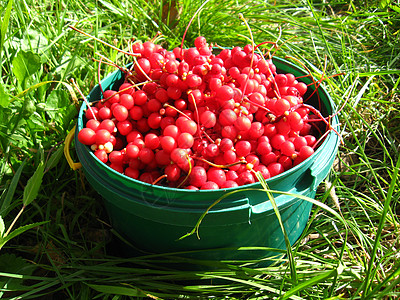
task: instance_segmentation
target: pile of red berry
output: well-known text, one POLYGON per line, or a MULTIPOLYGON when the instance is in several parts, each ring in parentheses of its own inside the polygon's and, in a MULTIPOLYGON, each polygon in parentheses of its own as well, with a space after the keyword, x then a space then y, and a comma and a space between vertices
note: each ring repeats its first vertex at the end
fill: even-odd
POLYGON ((137 42, 132 45, 132 55, 135 59, 130 69, 124 70, 124 82, 117 91, 107 90, 103 92, 103 98, 85 111, 86 125, 78 134, 78 140, 92 149, 96 157, 113 169, 130 177, 144 182, 172 187, 191 189, 214 189, 237 187, 257 181, 255 173, 260 172, 265 179, 279 174, 302 162, 314 153, 318 141, 312 131, 319 119, 302 100, 308 85, 296 80, 294 74, 278 74, 271 59, 266 59, 249 45, 222 50, 216 55, 203 36, 195 39, 195 47, 187 49, 176 48, 172 51, 168 51, 160 46, 149 41, 143 43, 137 42))

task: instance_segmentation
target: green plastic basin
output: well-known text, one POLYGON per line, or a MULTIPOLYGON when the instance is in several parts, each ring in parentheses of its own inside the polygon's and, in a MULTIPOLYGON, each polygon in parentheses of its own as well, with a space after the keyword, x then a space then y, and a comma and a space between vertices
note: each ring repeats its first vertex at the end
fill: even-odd
MULTIPOLYGON (((236 250, 241 247, 264 247, 280 249, 286 249, 283 234, 272 206, 260 183, 256 183, 236 188, 197 191, 164 187, 148 184, 128 177, 115 171, 97 159, 88 147, 78 142, 77 133, 85 126, 84 112, 87 108, 83 102, 78 117, 75 138, 76 151, 88 181, 103 199, 113 227, 117 232, 137 248, 147 252, 158 253, 167 253, 179 251, 192 251, 192 256, 199 259, 216 260, 254 260, 275 256, 277 252, 266 250, 250 251, 236 250), (179 240, 179 238, 192 231, 202 214, 220 197, 225 197, 210 210, 203 220, 199 228, 200 240, 194 235, 179 240)), ((329 173, 337 153, 339 138, 332 130, 327 135, 323 142, 311 157, 289 170, 266 181, 270 189, 289 193, 290 195, 275 193, 274 198, 277 204, 292 245, 300 237, 307 223, 312 206, 310 202, 298 198, 298 195, 314 198, 318 186, 329 173)), ((317 92, 306 102, 319 109, 324 116, 332 115, 335 111, 333 102, 328 93, 320 86, 317 92)), ((279 73, 291 73, 298 77, 308 74, 303 69, 283 59, 273 59, 279 73)), ((123 82, 123 73, 117 70, 101 81, 103 89, 117 89, 123 82)), ((89 102, 99 100, 101 96, 100 86, 96 86, 87 97, 89 102)), ((331 125, 338 129, 338 120, 336 116, 331 119, 331 125)), ((306 76, 303 81, 307 83, 313 82, 306 76)))

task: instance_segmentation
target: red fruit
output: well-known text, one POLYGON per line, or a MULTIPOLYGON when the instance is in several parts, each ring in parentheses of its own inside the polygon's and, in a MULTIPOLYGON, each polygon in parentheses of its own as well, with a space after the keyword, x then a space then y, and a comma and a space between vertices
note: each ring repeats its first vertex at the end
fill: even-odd
POLYGON ((111 135, 109 131, 105 129, 100 129, 96 132, 95 137, 95 141, 97 145, 103 145, 111 140, 111 135))
POLYGON ((316 140, 315 136, 311 135, 306 135, 305 138, 307 142, 307 145, 311 147, 314 146, 315 142, 316 144, 316 140))
POLYGON ((126 140, 128 144, 132 142, 137 139, 143 139, 143 135, 138 131, 136 130, 132 130, 131 133, 130 131, 126 137, 126 140))
POLYGON ((119 104, 117 104, 112 111, 112 113, 117 120, 119 121, 123 121, 127 119, 129 115, 128 109, 124 106, 119 104))
POLYGON ((120 96, 116 91, 112 90, 105 90, 103 94, 103 99, 107 100, 108 103, 117 103, 119 102, 119 98, 120 96))
POLYGON ((130 95, 132 96, 135 91, 135 86, 127 81, 120 86, 118 90, 119 90, 120 100, 121 98, 121 96, 125 94, 130 95))
POLYGON ((250 152, 251 150, 251 146, 250 142, 246 141, 240 141, 235 144, 236 153, 239 157, 243 157, 247 156, 250 152))
POLYGON ((199 36, 195 39, 194 43, 195 47, 199 49, 200 48, 205 47, 207 46, 207 42, 205 37, 201 36, 199 36))
POLYGON ((250 124, 252 125, 251 126, 249 132, 249 136, 250 138, 255 140, 262 136, 264 132, 264 127, 262 123, 258 122, 254 122, 250 124))
POLYGON ((234 188, 239 186, 238 183, 234 182, 236 181, 230 180, 225 181, 222 185, 221 188, 225 189, 226 188, 234 188))
POLYGON ((232 125, 228 125, 230 126, 224 126, 221 131, 221 136, 224 138, 228 138, 232 140, 234 140, 236 139, 238 135, 238 130, 232 125))
POLYGON ((132 95, 130 94, 124 94, 120 95, 120 102, 118 102, 129 110, 134 106, 134 99, 132 95))
POLYGON ((171 164, 167 166, 166 165, 164 172, 167 176, 167 180, 173 182, 178 181, 181 175, 181 169, 175 164, 171 164))
POLYGON ((235 162, 236 162, 237 157, 235 152, 232 150, 228 150, 223 153, 223 157, 225 161, 227 164, 231 164, 235 162))
POLYGON ((306 84, 302 82, 299 82, 293 86, 299 91, 300 96, 304 96, 304 94, 305 94, 307 90, 307 86, 306 84))
POLYGON ((117 150, 110 152, 108 158, 111 164, 122 165, 124 160, 124 154, 120 151, 115 151, 117 150))
POLYGON ((147 123, 150 128, 154 129, 158 129, 160 126, 161 121, 163 117, 157 112, 153 112, 148 116, 147 123))
POLYGON ((189 176, 189 182, 190 184, 199 188, 206 183, 207 179, 207 173, 203 166, 194 166, 189 176))
POLYGON ((156 134, 152 133, 148 133, 145 137, 144 142, 145 142, 145 146, 153 150, 159 147, 160 143, 160 139, 159 138, 156 134))
POLYGON ((215 144, 209 144, 205 149, 205 155, 212 158, 218 156, 219 154, 219 149, 217 145, 215 144))
POLYGON ((206 128, 211 128, 215 126, 216 122, 216 116, 213 112, 206 110, 200 116, 200 123, 206 128))
POLYGON ((207 182, 203 184, 200 188, 202 190, 210 190, 219 189, 219 187, 216 183, 211 181, 207 181, 207 182))
POLYGON ((226 126, 233 125, 237 119, 237 116, 235 112, 231 109, 226 109, 222 110, 218 117, 218 119, 219 123, 223 126, 226 126))
POLYGON ((101 149, 99 149, 95 151, 94 154, 101 162, 106 163, 108 162, 108 155, 106 151, 107 150, 101 149))
POLYGON ((216 91, 216 99, 217 97, 218 101, 223 102, 227 101, 233 98, 234 94, 234 90, 229 86, 227 85, 226 85, 219 87, 216 91))
POLYGON ((234 121, 234 126, 240 131, 246 131, 250 130, 252 124, 250 119, 246 116, 239 116, 235 122, 234 121))
POLYGON ((164 128, 163 133, 164 136, 170 136, 174 138, 176 140, 180 134, 180 132, 179 128, 175 125, 169 125, 164 128))
POLYGON ((284 172, 284 168, 281 163, 277 162, 273 162, 275 163, 270 163, 267 167, 270 173, 271 177, 278 175, 284 172))
POLYGON ((307 141, 305 137, 299 136, 295 138, 294 137, 293 143, 295 147, 295 150, 299 151, 301 147, 306 146, 307 146, 307 141))
POLYGON ((99 112, 98 108, 94 107, 91 107, 86 110, 85 115, 86 119, 93 119, 98 117, 98 110, 99 112))
POLYGON ((124 168, 122 164, 118 164, 112 163, 108 166, 112 169, 120 173, 124 173, 124 168))
POLYGON ((281 149, 281 145, 286 141, 286 137, 284 135, 280 134, 276 134, 276 135, 272 137, 270 141, 271 145, 274 149, 280 150, 281 149))
POLYGON ((168 153, 164 150, 160 150, 155 153, 155 161, 157 166, 155 167, 166 166, 170 164, 170 162, 171 162, 169 153, 168 153))
POLYGON ((228 170, 226 173, 226 180, 229 181, 236 181, 236 180, 238 177, 237 172, 233 170, 228 170))
POLYGON ((265 155, 271 152, 272 150, 272 148, 269 142, 262 142, 257 144, 256 152, 260 155, 265 155))
POLYGON ((250 170, 249 172, 247 169, 247 171, 241 172, 236 180, 236 181, 238 184, 240 186, 248 184, 251 184, 255 182, 255 180, 253 175, 250 170))
MULTIPOLYGON (((281 155, 283 156, 279 157, 278 162, 279 163, 281 164, 285 171, 291 168, 293 164, 293 162, 292 157, 289 157, 285 155, 281 155)), ((296 156, 293 157, 296 158, 296 156)))
POLYGON ((312 147, 308 146, 304 146, 300 148, 298 155, 299 158, 303 160, 307 159, 309 157, 314 153, 314 149, 312 147))
POLYGON ((267 179, 271 177, 270 173, 268 169, 265 165, 261 165, 261 164, 257 166, 252 169, 257 172, 260 172, 264 179, 267 179))
POLYGON ((182 121, 180 126, 178 125, 181 132, 185 132, 189 133, 193 135, 197 132, 197 125, 195 121, 186 119, 182 121))
POLYGON ((103 107, 99 109, 98 114, 97 114, 100 119, 103 120, 107 119, 111 119, 112 115, 111 110, 109 107, 103 106, 103 107))
POLYGON ((178 145, 178 147, 183 148, 191 148, 193 145, 194 144, 194 140, 193 135, 189 133, 184 132, 180 134, 177 141, 178 145))
POLYGON ((146 58, 141 58, 137 60, 137 62, 134 67, 135 72, 139 75, 141 79, 146 79, 145 74, 149 74, 151 69, 151 65, 150 61, 146 58))
POLYGON ((188 159, 187 156, 188 156, 187 151, 181 148, 175 148, 171 153, 171 160, 177 164, 185 164, 185 161, 186 163, 188 159))
POLYGON ((173 150, 177 147, 177 143, 175 139, 171 136, 162 136, 160 139, 160 143, 162 148, 168 153, 172 152, 172 150, 173 150))
POLYGON ((133 144, 130 144, 126 146, 126 154, 128 158, 130 158, 134 159, 138 158, 140 150, 138 146, 133 144))
POLYGON ((295 147, 292 141, 287 140, 281 144, 280 149, 282 154, 287 156, 290 157, 295 154, 295 147))
POLYGON ((132 131, 133 127, 132 123, 128 120, 124 120, 117 123, 117 128, 119 133, 124 136, 128 135, 131 131, 132 131))
POLYGON ((220 150, 224 152, 232 149, 233 145, 233 144, 232 140, 227 138, 223 138, 220 143, 219 146, 220 150))
POLYGON ((149 148, 144 148, 140 150, 139 154, 139 158, 142 162, 146 164, 150 164, 154 159, 155 155, 153 151, 149 148))
POLYGON ((207 180, 216 183, 220 188, 225 181, 226 181, 226 177, 225 172, 221 169, 216 167, 212 167, 208 169, 207 174, 207 180))
POLYGON ((278 159, 277 155, 275 154, 277 153, 271 152, 267 154, 261 156, 261 162, 265 165, 267 166, 268 165, 272 163, 277 161, 278 159))
POLYGON ((125 175, 134 179, 138 179, 140 174, 140 171, 138 169, 130 167, 127 167, 124 172, 125 175))
POLYGON ((87 121, 86 126, 86 127, 91 129, 95 131, 99 128, 100 124, 99 120, 91 119, 87 121))

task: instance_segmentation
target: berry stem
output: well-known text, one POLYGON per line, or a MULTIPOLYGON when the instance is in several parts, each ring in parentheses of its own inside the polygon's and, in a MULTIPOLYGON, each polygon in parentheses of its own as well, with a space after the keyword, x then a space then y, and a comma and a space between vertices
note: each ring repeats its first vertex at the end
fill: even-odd
POLYGON ((198 128, 198 133, 200 140, 201 138, 201 131, 200 120, 198 111, 196 102, 195 98, 192 93, 192 91, 191 91, 187 94, 190 96, 191 96, 195 110, 197 120, 198 128))
POLYGON ((102 56, 99 61, 98 71, 97 76, 98 74, 98 82, 102 95, 104 94, 104 91, 101 84, 101 79, 100 72, 101 70, 102 56))
POLYGON ((144 71, 138 62, 136 57, 133 57, 135 64, 140 70, 144 76, 145 76, 148 81, 151 81, 152 80, 144 71))
POLYGON ((189 155, 186 155, 187 160, 189 164, 189 169, 188 173, 185 177, 183 181, 176 187, 179 188, 186 183, 187 179, 188 180, 192 170, 192 166, 191 162, 189 158, 189 155))
POLYGON ((225 165, 221 165, 215 164, 201 157, 198 157, 194 156, 191 158, 198 160, 199 160, 208 164, 211 166, 219 168, 224 169, 240 164, 247 164, 247 161, 243 160, 240 160, 236 162, 229 164, 225 165))
MULTIPOLYGON (((147 81, 139 83, 133 83, 132 86, 130 86, 124 89, 117 91, 116 94, 119 94, 131 89, 133 89, 142 85, 144 85, 151 82, 155 82, 151 80, 152 81, 147 81)), ((101 103, 105 103, 106 102, 111 98, 115 96, 116 95, 112 95, 104 99, 100 100, 101 103)))
MULTIPOLYGON (((250 35, 250 39, 252 44, 252 54, 250 64, 250 68, 253 69, 254 53, 255 49, 255 45, 253 35, 250 27, 247 22, 242 13, 239 13, 239 17, 245 24, 248 30, 250 35)), ((248 84, 249 76, 246 79, 243 89, 242 97, 241 101, 243 101, 245 94, 246 88, 248 84)))
POLYGON ((96 121, 97 119, 92 109, 92 108, 86 98, 83 94, 82 92, 79 88, 74 79, 72 77, 71 81, 72 83, 79 93, 81 97, 82 97, 88 108, 91 112, 93 116, 93 117, 96 121))
POLYGON ((191 24, 196 16, 202 9, 210 0, 206 0, 197 10, 192 17, 189 22, 187 26, 183 35, 182 41, 181 44, 181 52, 180 50, 181 58, 183 55, 183 47, 185 38, 189 28, 191 24))
POLYGON ((164 107, 169 107, 175 110, 179 113, 186 117, 188 120, 192 120, 190 117, 175 107, 167 103, 164 103, 164 107))
POLYGON ((162 175, 156 179, 156 180, 152 182, 152 185, 154 185, 158 183, 158 182, 164 178, 168 177, 167 176, 165 173, 164 175, 162 175))
POLYGON ((86 36, 103 44, 119 52, 129 56, 136 56, 139 54, 136 54, 124 51, 108 43, 85 32, 79 29, 78 29, 71 25, 68 26, 68 27, 86 36))

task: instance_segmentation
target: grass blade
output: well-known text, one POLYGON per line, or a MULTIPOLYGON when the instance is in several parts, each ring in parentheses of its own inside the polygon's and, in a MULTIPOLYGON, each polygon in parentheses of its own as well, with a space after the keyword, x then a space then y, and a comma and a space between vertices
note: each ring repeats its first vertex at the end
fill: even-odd
POLYGON ((284 300, 289 298, 293 295, 306 289, 307 287, 316 285, 318 283, 328 279, 329 278, 339 275, 343 271, 344 267, 340 264, 339 267, 333 270, 329 271, 327 271, 319 275, 314 277, 311 279, 304 282, 300 283, 290 290, 285 293, 282 297, 281 299, 284 300))
POLYGON ((366 279, 364 282, 363 296, 362 299, 365 299, 365 295, 367 295, 370 290, 375 272, 374 273, 375 266, 374 266, 377 253, 379 243, 380 244, 382 232, 386 220, 386 216, 390 208, 390 204, 392 199, 394 190, 398 182, 398 175, 400 167, 400 156, 399 156, 393 173, 392 178, 382 212, 375 238, 375 242, 373 248, 371 252, 371 256, 366 274, 366 279))
POLYGON ((296 270, 296 265, 294 261, 293 255, 291 247, 292 246, 289 239, 286 229, 284 226, 281 216, 279 212, 279 209, 271 192, 268 186, 260 172, 256 172, 256 176, 263 188, 267 194, 269 200, 270 200, 279 223, 283 233, 288 256, 291 273, 292 279, 295 284, 298 282, 296 270))
POLYGON ((41 225, 48 223, 50 221, 41 221, 43 222, 38 222, 34 223, 19 227, 11 232, 5 236, 4 237, 0 237, 0 250, 8 241, 17 236, 25 232, 26 231, 41 225))
POLYGON ((37 196, 42 183, 42 179, 44 174, 44 167, 45 167, 43 162, 41 162, 37 168, 35 172, 29 180, 24 190, 23 199, 23 205, 25 206, 29 205, 32 201, 34 201, 37 196))
POLYGON ((15 191, 23 169, 25 165, 26 161, 23 161, 22 163, 15 173, 12 179, 6 195, 2 204, 0 208, 0 216, 5 217, 7 214, 10 207, 11 201, 14 196, 15 191))
POLYGON ((87 284, 89 287, 99 292, 107 294, 118 295, 128 296, 135 297, 149 297, 153 299, 161 299, 153 295, 155 294, 151 294, 134 287, 130 287, 106 285, 91 284, 87 284))
MULTIPOLYGON (((3 46, 5 41, 5 37, 9 23, 12 8, 13 4, 13 0, 9 0, 7 6, 3 20, 1 24, 1 29, 0 46, 1 58, 2 56, 3 46)), ((2 62, 2 59, 1 60, 2 62)))

